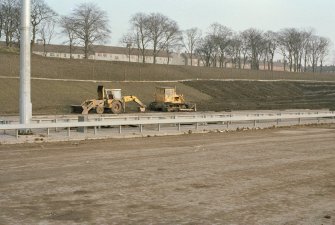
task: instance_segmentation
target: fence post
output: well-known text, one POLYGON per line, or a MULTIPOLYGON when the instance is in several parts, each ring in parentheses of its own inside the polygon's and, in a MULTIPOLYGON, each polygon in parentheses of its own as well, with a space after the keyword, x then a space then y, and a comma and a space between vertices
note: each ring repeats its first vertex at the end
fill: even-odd
MULTIPOLYGON (((59 131, 58 130, 56 126, 55 128, 55 132, 59 131)), ((55 119, 54 122, 57 123, 57 119, 55 119)))

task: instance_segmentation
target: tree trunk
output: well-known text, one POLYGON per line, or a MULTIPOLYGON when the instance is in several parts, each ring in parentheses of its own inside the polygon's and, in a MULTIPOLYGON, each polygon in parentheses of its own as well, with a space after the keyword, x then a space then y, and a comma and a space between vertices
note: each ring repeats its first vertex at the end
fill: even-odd
POLYGON ((190 52, 190 56, 191 64, 189 65, 193 66, 193 51, 190 52))

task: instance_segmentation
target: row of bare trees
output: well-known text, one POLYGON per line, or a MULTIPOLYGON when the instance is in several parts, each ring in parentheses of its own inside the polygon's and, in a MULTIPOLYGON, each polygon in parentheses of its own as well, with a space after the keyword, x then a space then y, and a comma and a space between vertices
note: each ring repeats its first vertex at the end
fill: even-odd
POLYGON ((284 63, 284 69, 293 72, 305 72, 309 66, 314 73, 319 65, 321 72, 325 58, 329 54, 330 44, 330 40, 326 38, 316 35, 313 30, 307 30, 292 28, 283 29, 277 32, 270 31, 264 32, 260 30, 252 28, 240 32, 236 32, 226 26, 216 23, 210 25, 208 31, 203 35, 201 30, 195 27, 184 31, 180 30, 177 23, 164 15, 157 13, 148 14, 138 13, 130 18, 131 31, 123 36, 121 42, 125 44, 129 47, 131 42, 141 53, 143 62, 145 62, 146 49, 153 49, 153 63, 156 63, 157 54, 162 51, 170 52, 183 49, 189 56, 192 66, 194 57, 200 58, 204 65, 208 67, 226 67, 229 62, 236 68, 246 68, 247 64, 252 69, 258 70, 262 65, 264 69, 273 70, 275 58, 281 58, 284 63))
POLYGON ((313 30, 301 30, 294 28, 283 29, 278 32, 269 31, 265 32, 251 28, 238 33, 222 25, 216 23, 211 25, 209 30, 203 38, 195 34, 200 32, 195 28, 186 31, 187 43, 197 43, 195 48, 186 48, 191 57, 193 53, 191 49, 195 49, 196 54, 203 60, 205 66, 225 67, 228 62, 232 63, 235 68, 244 68, 249 62, 251 69, 259 70, 262 64, 264 69, 273 70, 275 54, 279 55, 278 57, 282 58, 284 63, 284 70, 288 70, 292 72, 306 72, 307 68, 311 67, 314 73, 319 64, 321 72, 325 57, 329 54, 330 44, 330 40, 326 38, 314 34, 313 30))
MULTIPOLYGON (((44 0, 32 0, 31 15, 32 39, 31 43, 34 44, 38 35, 45 43, 50 42, 51 36, 53 36, 55 29, 57 13, 53 10, 46 4, 44 0)), ((20 37, 20 0, 0 0, 0 40, 5 40, 6 45, 10 47, 15 43, 19 43, 20 37)))
MULTIPOLYGON (((281 58, 284 63, 284 69, 294 72, 305 72, 309 66, 314 73, 318 68, 322 69, 326 57, 329 53, 330 45, 330 40, 315 34, 313 30, 305 30, 293 28, 283 29, 277 32, 269 31, 265 32, 252 28, 237 33, 230 28, 214 22, 204 34, 199 28, 193 28, 181 31, 177 22, 160 13, 137 13, 130 18, 130 31, 122 37, 121 42, 138 49, 142 57, 142 61, 144 64, 149 49, 152 50, 153 63, 157 63, 157 56, 164 51, 169 56, 171 52, 183 50, 188 54, 192 66, 193 58, 200 58, 204 65, 208 67, 226 67, 229 62, 236 68, 246 68, 246 64, 252 69, 259 70, 263 65, 263 69, 274 70, 274 58, 281 58)), ((60 27, 62 35, 66 37, 71 56, 75 46, 83 46, 85 58, 88 58, 93 45, 97 43, 105 43, 110 37, 109 19, 107 13, 99 8, 96 3, 84 3, 76 6, 69 15, 60 16, 46 4, 45 0, 32 0, 31 20, 32 30, 32 46, 37 38, 43 41, 44 46, 50 43, 55 34, 56 27, 60 27)), ((4 40, 9 47, 14 43, 19 43, 20 35, 20 0, 0 0, 0 40, 4 40)))
POLYGON ((178 26, 177 22, 160 13, 152 13, 150 14, 138 13, 131 17, 130 21, 131 27, 131 31, 123 36, 121 42, 128 45, 133 44, 137 47, 141 54, 142 58, 142 62, 145 63, 148 48, 152 49, 153 59, 153 63, 156 64, 156 59, 158 55, 161 51, 166 51, 168 54, 178 46, 179 46, 182 40, 182 33, 178 26))
MULTIPOLYGON (((31 38, 32 36, 31 45, 33 46, 37 38, 42 40, 45 49, 46 45, 51 43, 51 39, 55 37, 56 29, 59 26, 62 30, 62 34, 67 36, 71 56, 74 45, 79 45, 83 46, 85 56, 87 59, 93 43, 102 43, 110 38, 109 20, 107 13, 99 8, 96 4, 90 3, 83 3, 74 8, 70 15, 66 16, 60 16, 46 4, 45 0, 32 0, 31 17, 31 25, 32 29, 31 38)), ((0 0, 0 40, 4 40, 7 46, 10 47, 14 44, 18 44, 20 39, 20 0, 0 0)))

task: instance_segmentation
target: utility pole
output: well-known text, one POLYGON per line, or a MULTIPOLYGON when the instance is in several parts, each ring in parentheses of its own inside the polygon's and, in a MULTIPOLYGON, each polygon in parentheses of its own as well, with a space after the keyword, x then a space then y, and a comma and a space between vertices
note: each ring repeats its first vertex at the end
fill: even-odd
MULTIPOLYGON (((20 52, 20 124, 28 125, 31 121, 32 117, 31 88, 31 40, 30 35, 31 11, 31 0, 21 0, 21 29, 20 52)), ((28 130, 24 130, 20 132, 27 134, 31 132, 28 130)))

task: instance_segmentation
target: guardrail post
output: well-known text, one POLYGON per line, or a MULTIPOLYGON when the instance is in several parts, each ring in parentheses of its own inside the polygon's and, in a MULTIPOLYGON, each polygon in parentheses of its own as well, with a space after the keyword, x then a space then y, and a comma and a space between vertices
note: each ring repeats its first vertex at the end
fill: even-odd
POLYGON ((97 133, 97 128, 98 127, 94 126, 94 135, 98 134, 97 133))
MULTIPOLYGON (((79 116, 78 117, 78 122, 87 122, 88 120, 88 116, 86 115, 81 115, 79 116)), ((83 127, 81 126, 77 128, 77 132, 85 133, 86 134, 88 129, 87 127, 83 127)))
POLYGON ((119 134, 123 133, 122 132, 122 126, 120 124, 119 129, 119 134))
POLYGON ((19 131, 20 130, 16 129, 16 139, 20 138, 19 137, 19 131))
POLYGON ((227 129, 229 129, 229 121, 225 122, 227 123, 227 129))
POLYGON ((256 126, 256 120, 254 120, 254 124, 253 125, 255 129, 256 126))
POLYGON ((161 130, 161 126, 162 125, 158 124, 158 132, 162 131, 161 130))
POLYGON ((47 128, 47 135, 49 138, 50 134, 50 130, 51 129, 47 128))
POLYGON ((199 123, 197 121, 195 128, 197 131, 199 127, 199 123))
POLYGON ((180 133, 181 129, 181 125, 182 124, 178 123, 178 130, 180 133))
MULTIPOLYGON (((56 133, 58 130, 56 126, 55 131, 56 133)), ((54 122, 57 123, 57 119, 55 119, 54 122)))
POLYGON ((140 133, 143 133, 143 125, 141 123, 140 128, 140 133))
POLYGON ((67 128, 67 134, 69 138, 70 136, 70 127, 67 128))
MULTIPOLYGON (((98 118, 97 121, 103 121, 105 119, 101 118, 98 118)), ((98 129, 101 130, 101 126, 99 126, 98 129)))

